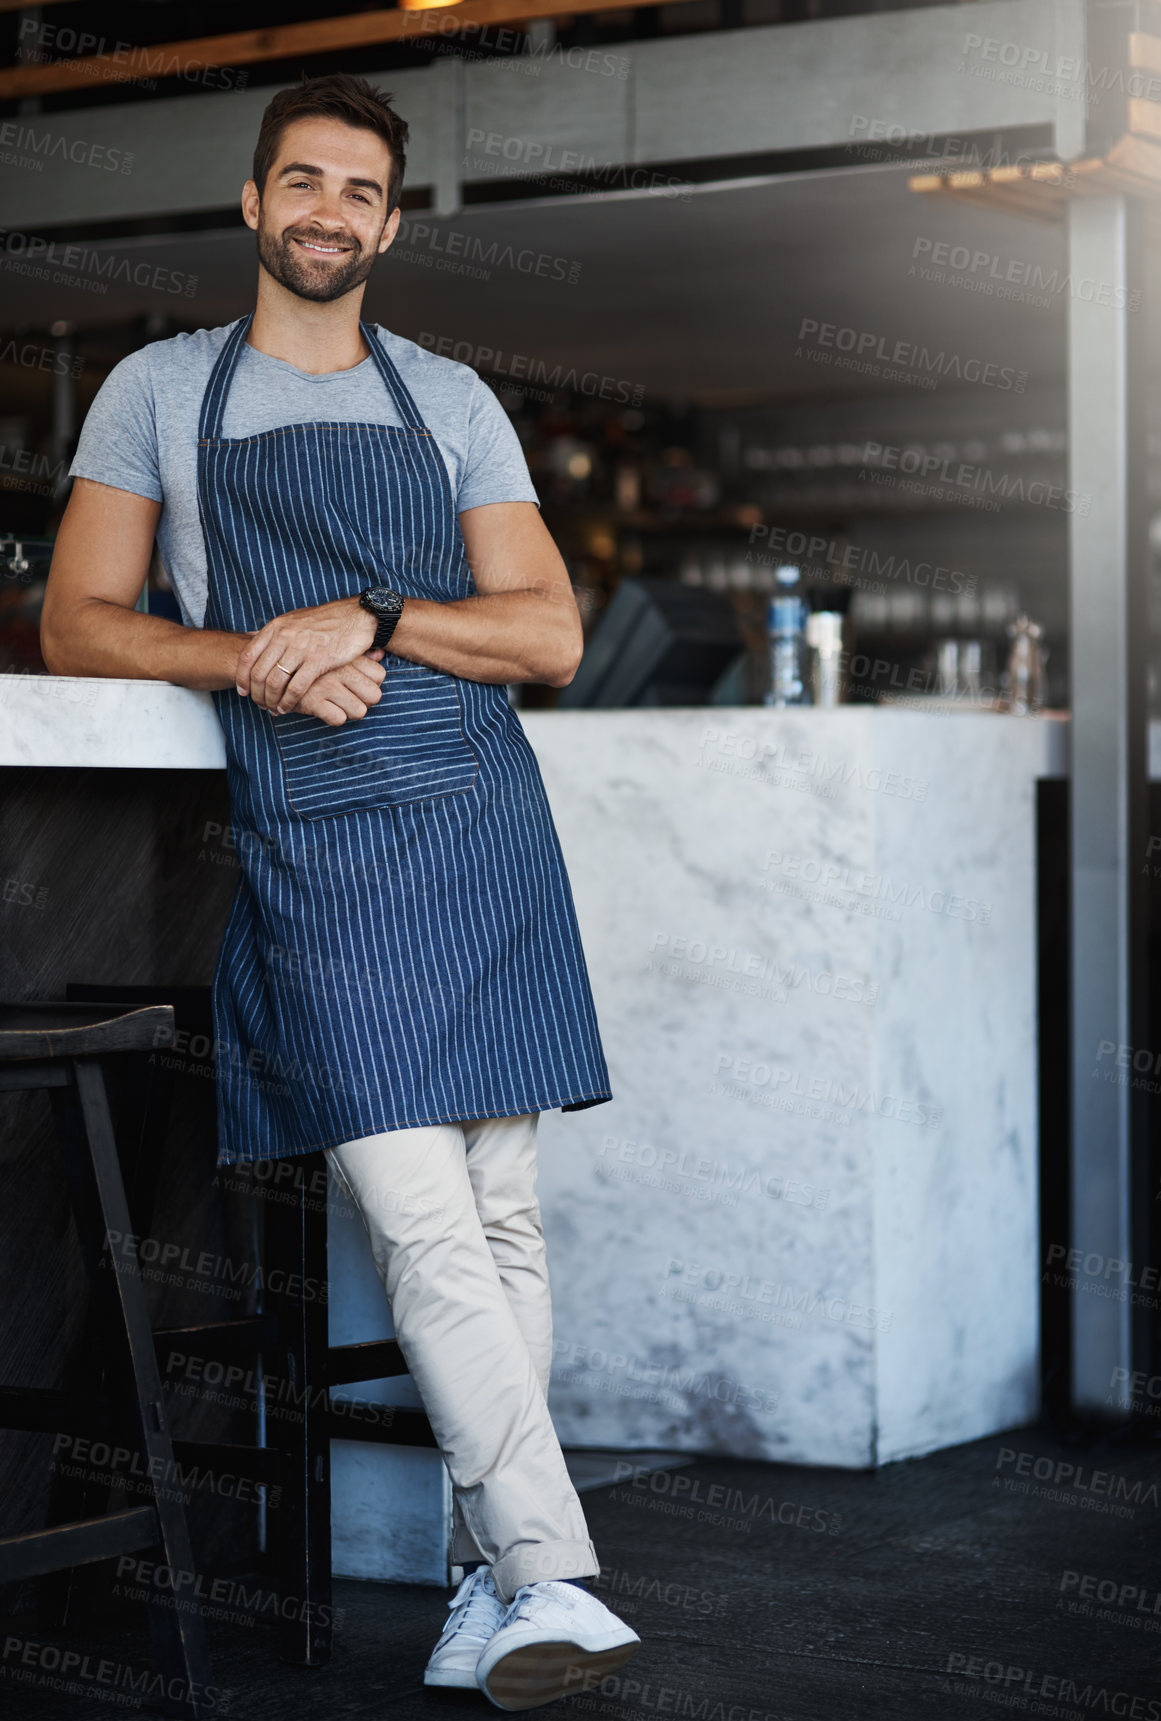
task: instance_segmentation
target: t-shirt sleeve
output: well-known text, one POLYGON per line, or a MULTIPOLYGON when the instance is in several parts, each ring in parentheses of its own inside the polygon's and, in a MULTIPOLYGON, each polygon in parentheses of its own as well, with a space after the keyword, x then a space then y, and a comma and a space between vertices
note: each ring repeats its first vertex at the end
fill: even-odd
POLYGON ((100 387, 85 419, 69 476, 86 478, 157 501, 162 501, 156 417, 151 371, 145 351, 135 352, 117 364, 100 387))
POLYGON ((517 433, 493 391, 477 377, 469 402, 467 450, 456 502, 457 513, 488 503, 515 501, 539 502, 517 433))

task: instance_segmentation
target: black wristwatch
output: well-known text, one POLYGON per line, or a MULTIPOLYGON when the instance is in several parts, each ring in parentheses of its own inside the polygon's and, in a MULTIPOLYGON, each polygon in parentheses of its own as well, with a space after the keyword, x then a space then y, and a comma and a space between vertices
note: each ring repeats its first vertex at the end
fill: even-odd
POLYGON ((403 611, 405 600, 401 594, 385 586, 372 586, 362 590, 359 595, 360 605, 378 619, 378 625, 371 649, 387 648, 403 611))

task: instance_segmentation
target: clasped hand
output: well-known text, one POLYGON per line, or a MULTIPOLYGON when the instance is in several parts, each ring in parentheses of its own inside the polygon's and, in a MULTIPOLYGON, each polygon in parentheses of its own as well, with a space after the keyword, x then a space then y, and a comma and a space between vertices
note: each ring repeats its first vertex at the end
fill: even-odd
POLYGON ((368 642, 375 636, 375 618, 349 598, 288 612, 254 631, 237 659, 236 690, 265 709, 279 713, 300 710, 333 726, 364 717, 368 708, 378 702, 384 673, 381 650, 370 649, 368 642))

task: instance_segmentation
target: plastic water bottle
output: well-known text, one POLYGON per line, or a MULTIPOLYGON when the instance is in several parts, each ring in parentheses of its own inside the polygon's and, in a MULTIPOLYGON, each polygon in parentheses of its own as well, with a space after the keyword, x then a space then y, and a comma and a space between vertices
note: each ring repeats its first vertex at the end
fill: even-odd
POLYGON ((771 707, 784 707, 811 703, 805 668, 805 635, 807 606, 798 588, 799 570, 795 565, 786 564, 775 570, 776 588, 769 602, 767 629, 769 653, 770 685, 764 703, 771 707))

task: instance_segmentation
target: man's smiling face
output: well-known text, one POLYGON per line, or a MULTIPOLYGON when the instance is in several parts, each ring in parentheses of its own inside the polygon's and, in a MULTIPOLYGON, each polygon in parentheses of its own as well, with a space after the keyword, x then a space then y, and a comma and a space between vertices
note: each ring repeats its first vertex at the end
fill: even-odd
POLYGON ((332 302, 361 285, 367 278, 378 254, 388 248, 400 221, 398 209, 386 220, 388 176, 391 164, 389 147, 374 132, 326 118, 309 118, 287 125, 260 198, 253 180, 246 185, 242 205, 248 225, 256 230, 260 263, 272 277, 296 296, 317 302, 332 302))

